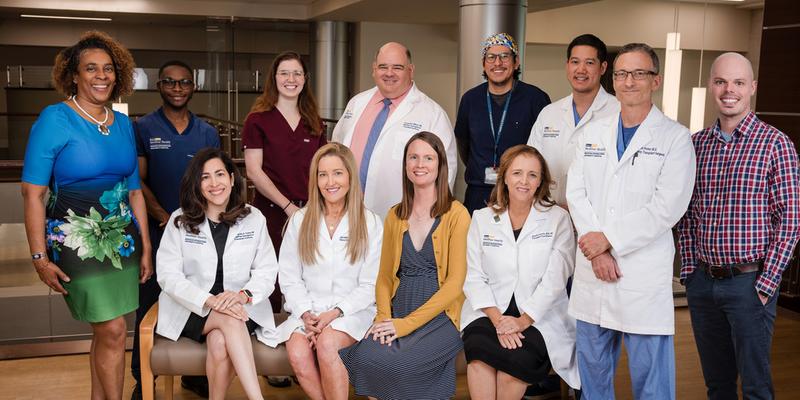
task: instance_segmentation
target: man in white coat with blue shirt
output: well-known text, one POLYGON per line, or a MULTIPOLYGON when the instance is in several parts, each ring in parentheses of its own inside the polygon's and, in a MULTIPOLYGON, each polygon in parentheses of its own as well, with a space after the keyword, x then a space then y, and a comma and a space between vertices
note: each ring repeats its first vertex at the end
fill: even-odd
POLYGON ((566 76, 572 90, 571 94, 545 107, 539 115, 530 133, 528 144, 541 152, 547 162, 554 184, 551 190, 552 196, 558 205, 566 209, 566 187, 567 173, 575 154, 576 147, 585 128, 591 121, 619 113, 619 102, 611 95, 606 92, 601 85, 601 79, 607 68, 607 49, 604 42, 593 34, 583 34, 573 39, 567 47, 566 76))
POLYGON ((383 218, 391 207, 400 202, 402 194, 402 160, 406 143, 411 136, 422 131, 429 131, 441 139, 446 149, 450 186, 452 190, 457 172, 457 150, 452 126, 448 117, 441 106, 418 89, 413 80, 414 66, 411 61, 411 52, 402 44, 390 42, 380 48, 372 65, 372 74, 376 87, 360 93, 350 100, 332 134, 332 140, 341 143, 350 148, 354 155, 359 168, 359 177, 363 189, 365 206, 383 218))
POLYGON ((674 324, 674 308, 672 294, 672 274, 675 249, 671 229, 686 211, 695 178, 695 156, 688 129, 663 115, 652 103, 652 95, 661 84, 658 57, 650 46, 638 42, 623 46, 614 62, 614 87, 621 106, 620 114, 594 121, 586 127, 568 174, 567 199, 579 239, 569 313, 577 319, 577 359, 581 378, 583 399, 614 399, 614 367, 619 356, 621 341, 625 341, 629 361, 633 394, 636 399, 675 399, 674 324))

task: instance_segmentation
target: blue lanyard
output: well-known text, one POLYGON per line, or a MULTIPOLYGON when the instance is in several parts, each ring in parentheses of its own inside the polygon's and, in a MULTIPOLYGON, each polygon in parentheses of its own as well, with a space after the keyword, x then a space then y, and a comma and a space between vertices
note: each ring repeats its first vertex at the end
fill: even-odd
POLYGON ((490 94, 487 86, 486 96, 487 108, 490 126, 494 141, 493 162, 493 167, 497 167, 497 150, 505 121, 512 94, 517 82, 515 82, 505 101, 498 129, 496 133, 494 125, 490 94))

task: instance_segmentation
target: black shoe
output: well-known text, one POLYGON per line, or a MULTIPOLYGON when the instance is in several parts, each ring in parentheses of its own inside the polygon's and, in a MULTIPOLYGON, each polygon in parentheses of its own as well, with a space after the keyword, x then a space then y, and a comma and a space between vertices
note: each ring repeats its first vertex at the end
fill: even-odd
POLYGON ((138 382, 134 387, 131 396, 131 400, 142 400, 143 397, 142 392, 142 387, 138 382))
POLYGON ((291 386, 291 381, 290 377, 286 376, 267 376, 267 381, 269 385, 274 387, 281 388, 287 387, 291 386))
POLYGON ((525 394, 525 398, 546 399, 554 398, 560 395, 560 384, 561 380, 558 375, 549 375, 548 377, 537 383, 529 386, 526 390, 525 394))
POLYGON ((203 398, 209 398, 209 393, 208 382, 207 377, 203 376, 181 376, 181 385, 183 388, 188 390, 203 398))

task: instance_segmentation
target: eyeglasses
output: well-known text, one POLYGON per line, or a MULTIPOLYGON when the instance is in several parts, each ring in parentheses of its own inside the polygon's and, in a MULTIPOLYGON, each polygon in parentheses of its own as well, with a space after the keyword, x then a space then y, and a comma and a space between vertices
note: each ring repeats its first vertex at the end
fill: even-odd
POLYGON ((305 77, 305 73, 301 71, 295 70, 291 71, 287 70, 279 70, 276 75, 284 79, 287 79, 291 76, 297 79, 301 79, 305 77))
POLYGON ((485 61, 489 63, 493 63, 499 58, 503 64, 507 62, 511 59, 512 55, 511 53, 506 52, 498 54, 488 53, 485 56, 485 61))
POLYGON ((651 75, 657 75, 657 73, 653 71, 637 69, 633 71, 619 70, 613 72, 612 74, 614 81, 622 81, 626 80, 629 74, 634 78, 632 79, 639 81, 644 79, 651 75))
POLYGON ((165 78, 157 81, 158 84, 166 87, 172 89, 176 87, 176 85, 180 85, 181 88, 185 89, 189 89, 194 87, 194 83, 192 80, 188 79, 175 80, 170 78, 165 78))

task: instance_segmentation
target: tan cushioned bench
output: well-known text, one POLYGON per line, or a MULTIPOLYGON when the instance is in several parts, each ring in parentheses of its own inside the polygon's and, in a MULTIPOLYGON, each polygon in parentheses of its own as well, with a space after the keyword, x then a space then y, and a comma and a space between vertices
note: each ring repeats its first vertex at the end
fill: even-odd
MULTIPOLYGON (((155 334, 158 312, 157 302, 145 315, 140 326, 140 346, 142 390, 144 400, 154 400, 154 385, 153 376, 165 377, 165 399, 172 399, 174 376, 189 375, 194 376, 205 375, 206 346, 190 339, 184 338, 174 341, 155 334)), ((259 342, 253 335, 252 339, 256 368, 259 374, 263 376, 269 375, 286 376, 294 374, 289 362, 286 350, 283 344, 274 349, 259 342)), ((466 362, 462 351, 457 358, 456 365, 457 373, 466 374, 466 362)), ((287 314, 275 314, 276 325, 282 322, 287 318, 287 314)))

